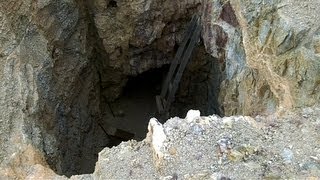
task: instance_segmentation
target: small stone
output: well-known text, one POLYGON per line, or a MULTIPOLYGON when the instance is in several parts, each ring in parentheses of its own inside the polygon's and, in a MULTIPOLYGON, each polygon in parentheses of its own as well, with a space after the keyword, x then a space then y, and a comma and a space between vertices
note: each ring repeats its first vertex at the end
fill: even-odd
POLYGON ((258 148, 248 145, 243 145, 241 146, 236 148, 236 150, 242 154, 243 155, 243 159, 245 160, 250 156, 254 154, 258 151, 258 148))
POLYGON ((292 162, 293 158, 293 153, 289 148, 285 148, 282 153, 282 155, 281 153, 283 160, 284 158, 284 162, 288 164, 292 162))
POLYGON ((172 147, 170 147, 168 151, 169 151, 170 155, 176 155, 177 153, 177 152, 176 148, 172 147))
POLYGON ((320 170, 320 164, 315 162, 310 162, 312 161, 305 163, 301 166, 303 168, 301 169, 308 170, 314 170, 315 171, 320 170))
POLYGON ((191 125, 190 132, 191 130, 192 134, 197 135, 202 135, 204 132, 205 131, 200 125, 196 124, 192 126, 191 125))
POLYGON ((227 118, 223 118, 223 123, 225 127, 231 129, 233 125, 234 121, 234 119, 229 117, 225 117, 227 118))
POLYGON ((243 158, 246 156, 244 154, 240 152, 235 150, 231 150, 230 155, 229 153, 228 158, 229 160, 237 162, 243 160, 243 158))
POLYGON ((223 138, 217 141, 218 145, 219 145, 220 151, 221 153, 225 153, 229 151, 228 150, 232 148, 232 146, 231 139, 227 137, 223 138))
POLYGON ((198 110, 189 110, 185 118, 188 122, 190 122, 197 118, 200 118, 200 111, 198 110))
POLYGON ((172 180, 173 178, 173 176, 167 176, 163 177, 160 177, 160 180, 172 180))

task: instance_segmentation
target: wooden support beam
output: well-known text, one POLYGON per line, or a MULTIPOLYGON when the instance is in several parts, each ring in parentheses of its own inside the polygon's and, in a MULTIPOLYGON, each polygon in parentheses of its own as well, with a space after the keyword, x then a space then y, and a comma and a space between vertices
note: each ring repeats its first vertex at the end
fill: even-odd
POLYGON ((192 34, 194 29, 197 24, 198 18, 196 15, 194 15, 187 29, 187 31, 182 42, 182 43, 178 49, 178 50, 173 61, 172 62, 167 76, 163 85, 163 87, 160 95, 163 99, 166 96, 167 90, 170 82, 172 78, 177 67, 181 60, 181 58, 185 50, 186 44, 187 44, 189 39, 192 34))
POLYGON ((123 140, 129 140, 134 138, 135 134, 132 133, 121 129, 116 128, 105 122, 102 123, 101 121, 99 122, 98 123, 98 124, 107 135, 113 136, 119 138, 123 140))
POLYGON ((165 111, 169 111, 170 106, 174 99, 175 94, 179 86, 179 84, 186 66, 188 63, 194 48, 199 38, 200 32, 201 32, 201 28, 199 24, 196 28, 184 55, 182 58, 182 60, 180 66, 176 75, 173 82, 173 86, 171 91, 169 93, 167 100, 166 108, 165 111))
POLYGON ((169 71, 162 88, 160 96, 156 96, 157 107, 160 114, 168 114, 171 104, 174 100, 176 92, 179 86, 180 81, 186 66, 188 63, 194 48, 199 38, 201 30, 200 21, 198 15, 194 15, 188 27, 187 31, 183 40, 176 54, 174 59, 171 64, 169 71))

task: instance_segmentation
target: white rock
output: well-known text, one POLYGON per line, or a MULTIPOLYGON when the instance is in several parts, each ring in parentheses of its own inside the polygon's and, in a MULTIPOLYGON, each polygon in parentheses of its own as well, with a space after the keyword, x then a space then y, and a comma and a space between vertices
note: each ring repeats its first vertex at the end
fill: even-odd
POLYGON ((150 138, 152 147, 153 147, 154 151, 158 158, 163 158, 163 154, 161 151, 161 147, 162 149, 165 139, 166 141, 166 136, 164 132, 164 129, 161 123, 155 118, 151 118, 148 125, 148 137, 150 138))
POLYGON ((189 110, 185 118, 188 122, 190 122, 194 120, 196 118, 200 118, 200 111, 198 110, 189 110))

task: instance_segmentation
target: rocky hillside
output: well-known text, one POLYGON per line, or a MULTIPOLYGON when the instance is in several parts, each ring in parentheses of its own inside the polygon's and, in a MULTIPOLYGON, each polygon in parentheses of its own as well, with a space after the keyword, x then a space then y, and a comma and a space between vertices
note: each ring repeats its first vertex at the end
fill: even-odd
POLYGON ((319 139, 317 131, 319 127, 317 104, 320 98, 320 21, 318 17, 320 2, 316 0, 305 1, 283 0, 264 1, 254 0, 191 0, 134 0, 130 1, 118 0, 44 0, 9 0, 0 2, 0 170, 1 178, 62 178, 80 174, 94 174, 75 178, 134 178, 161 177, 165 179, 212 177, 222 178, 261 177, 275 177, 286 178, 319 176, 319 139), (153 149, 148 146, 153 140, 130 141, 112 149, 103 149, 116 145, 125 140, 107 133, 108 128, 118 128, 133 135, 133 139, 140 140, 145 138, 150 117, 157 116, 154 96, 158 94, 162 81, 175 54, 180 45, 189 20, 196 13, 201 16, 202 31, 201 38, 183 75, 170 115, 183 117, 189 109, 199 109, 205 117, 188 121, 175 118, 167 121, 164 125, 166 151, 161 150, 161 163, 151 158, 160 158, 151 154, 153 149), (135 170, 140 168, 141 162, 146 162, 148 174, 135 170), (134 163, 133 158, 136 153, 140 154, 134 163), (191 155, 187 150, 201 153, 191 155), (243 115, 219 119, 224 116, 243 115), (100 150, 100 160, 95 167, 100 150), (217 149, 222 152, 208 153, 217 149), (122 165, 113 165, 122 161, 122 165), (118 172, 117 177, 111 172, 118 172))

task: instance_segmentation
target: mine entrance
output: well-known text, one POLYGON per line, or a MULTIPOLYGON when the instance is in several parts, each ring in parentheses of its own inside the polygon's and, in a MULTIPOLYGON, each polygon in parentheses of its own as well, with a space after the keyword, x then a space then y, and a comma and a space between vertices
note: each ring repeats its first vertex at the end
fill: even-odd
POLYGON ((187 36, 176 42, 171 51, 160 51, 157 44, 152 44, 146 48, 130 47, 127 59, 123 61, 131 63, 124 67, 128 69, 118 69, 107 65, 108 56, 103 52, 96 49, 97 52, 93 58, 93 67, 96 68, 97 74, 93 79, 88 79, 89 83, 96 82, 94 92, 86 92, 87 89, 83 88, 85 95, 89 95, 91 101, 86 104, 82 104, 85 97, 78 98, 79 106, 74 106, 74 115, 78 112, 86 115, 88 109, 88 115, 83 117, 69 115, 74 119, 66 124, 68 129, 66 136, 57 131, 59 141, 59 147, 62 147, 59 153, 59 159, 55 158, 50 163, 61 174, 69 176, 76 174, 92 173, 99 153, 103 148, 116 146, 123 141, 134 139, 141 140, 145 138, 147 133, 147 128, 150 118, 155 117, 162 123, 171 117, 177 116, 183 118, 189 109, 195 109, 200 110, 202 115, 220 114, 218 99, 221 81, 224 79, 224 69, 223 62, 221 63, 207 53, 201 38, 198 38, 200 32, 199 23, 194 23, 194 27, 190 22, 193 28, 186 28, 187 36), (161 95, 161 102, 167 116, 163 117, 155 97, 161 95), (172 76, 165 87, 166 78, 172 71, 172 76), (138 63, 151 62, 149 65, 145 66, 138 63), (130 60, 135 60, 139 65, 132 64, 130 60), (165 88, 167 93, 161 93, 164 86, 165 88), (170 67, 176 63, 176 68, 170 67), (171 105, 166 105, 169 100, 171 105), (91 105, 91 108, 85 109, 91 105))
POLYGON ((109 121, 110 125, 127 132, 134 134, 134 139, 138 140, 142 140, 145 136, 147 132, 147 127, 150 117, 157 117, 157 109, 156 105, 155 96, 160 93, 163 80, 168 71, 169 67, 168 65, 165 65, 160 68, 151 69, 136 76, 131 76, 129 77, 126 85, 123 90, 122 95, 116 100, 110 104, 110 110, 114 116, 109 121))
MULTIPOLYGON (((61 155, 56 158, 51 158, 49 162, 51 166, 59 174, 70 176, 76 174, 83 174, 92 173, 100 151, 106 147, 113 147, 124 141, 132 139, 141 140, 146 137, 148 123, 151 117, 159 117, 156 101, 156 96, 160 94, 163 83, 169 71, 170 64, 148 70, 134 76, 128 76, 125 80, 121 94, 114 100, 106 101, 104 97, 100 96, 100 101, 104 103, 100 106, 101 110, 101 115, 91 121, 86 118, 81 121, 70 121, 68 125, 69 130, 67 136, 70 138, 65 138, 66 135, 59 133, 60 142, 59 146, 62 147, 60 150, 61 155), (88 130, 76 129, 72 123, 77 123, 82 122, 88 123, 88 130), (111 133, 119 131, 120 135, 111 133)), ((169 117, 177 116, 183 118, 189 109, 197 109, 201 111, 202 115, 218 114, 217 108, 219 107, 218 98, 220 83, 223 78, 218 62, 206 52, 204 47, 201 43, 195 50, 183 74, 173 102, 170 108, 169 117)), ((163 123, 168 119, 159 120, 163 123)), ((77 126, 83 128, 83 124, 77 126)))
POLYGON ((147 132, 147 128, 150 118, 155 117, 163 124, 168 118, 177 116, 183 118, 189 109, 196 109, 201 111, 202 115, 209 115, 216 114, 221 115, 219 109, 218 96, 220 89, 220 84, 223 77, 218 62, 205 52, 203 45, 200 46, 195 48, 194 54, 182 77, 174 99, 168 113, 168 117, 164 117, 158 110, 156 98, 161 92, 164 83, 170 69, 170 65, 165 65, 159 68, 155 68, 144 72, 135 76, 129 76, 126 84, 119 98, 114 101, 109 103, 109 110, 113 116, 104 118, 111 126, 125 132, 133 134, 131 138, 125 135, 123 140, 127 140, 132 139, 141 140, 145 138, 147 132))

